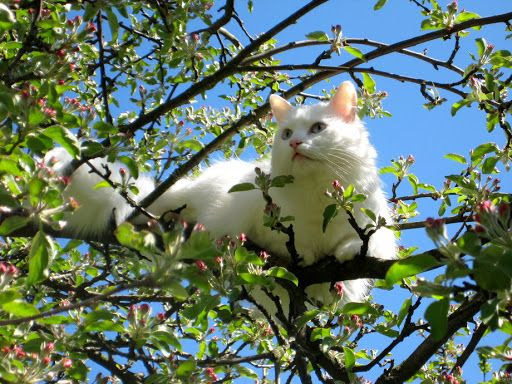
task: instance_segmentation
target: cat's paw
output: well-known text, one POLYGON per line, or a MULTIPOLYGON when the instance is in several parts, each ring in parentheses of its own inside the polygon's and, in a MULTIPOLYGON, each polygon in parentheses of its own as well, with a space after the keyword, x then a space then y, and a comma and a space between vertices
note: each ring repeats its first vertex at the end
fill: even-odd
POLYGON ((338 246, 335 251, 335 255, 336 259, 340 262, 351 260, 360 252, 362 244, 362 240, 356 239, 358 240, 351 240, 343 243, 338 246))

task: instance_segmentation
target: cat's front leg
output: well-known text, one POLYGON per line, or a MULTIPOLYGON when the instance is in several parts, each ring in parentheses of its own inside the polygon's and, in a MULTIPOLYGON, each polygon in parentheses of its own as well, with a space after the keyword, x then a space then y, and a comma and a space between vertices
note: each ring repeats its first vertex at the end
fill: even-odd
POLYGON ((345 239, 341 242, 337 246, 334 253, 337 260, 341 263, 345 261, 352 260, 356 255, 360 253, 361 247, 363 243, 358 237, 351 237, 345 239))

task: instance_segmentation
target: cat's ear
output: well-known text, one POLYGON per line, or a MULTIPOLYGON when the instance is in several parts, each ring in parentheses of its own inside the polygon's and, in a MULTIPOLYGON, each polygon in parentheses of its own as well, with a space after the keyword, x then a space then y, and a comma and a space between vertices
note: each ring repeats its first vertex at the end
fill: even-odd
POLYGON ((342 118, 345 122, 350 123, 354 121, 356 117, 357 107, 357 93, 355 88, 351 81, 344 81, 337 90, 335 94, 332 98, 329 105, 336 115, 342 118))
POLYGON ((269 100, 273 114, 279 123, 281 123, 285 118, 287 114, 290 110, 292 107, 290 103, 288 101, 281 97, 275 94, 271 94, 269 100))

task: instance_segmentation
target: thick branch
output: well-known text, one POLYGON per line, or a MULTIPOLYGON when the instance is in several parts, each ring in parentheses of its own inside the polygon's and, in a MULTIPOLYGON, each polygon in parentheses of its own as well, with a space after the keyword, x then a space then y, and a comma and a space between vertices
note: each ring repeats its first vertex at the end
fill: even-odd
POLYGON ((447 328, 444 336, 439 340, 435 340, 431 335, 412 352, 411 355, 398 366, 391 369, 378 378, 375 384, 398 384, 406 381, 413 376, 444 343, 477 314, 486 299, 482 294, 476 294, 471 300, 466 303, 461 305, 453 314, 449 316, 447 328))

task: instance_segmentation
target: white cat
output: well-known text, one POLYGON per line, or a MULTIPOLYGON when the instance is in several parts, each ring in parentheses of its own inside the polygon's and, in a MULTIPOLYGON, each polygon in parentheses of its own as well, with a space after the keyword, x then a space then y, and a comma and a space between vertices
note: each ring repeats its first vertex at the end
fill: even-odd
MULTIPOLYGON (((282 216, 294 216, 295 246, 305 265, 309 265, 328 255, 334 255, 340 261, 352 259, 360 250, 362 242, 342 212, 331 221, 324 234, 322 230, 323 213, 326 206, 333 202, 324 195, 336 178, 344 186, 353 184, 356 191, 367 196, 365 201, 355 206, 354 215, 360 227, 364 228, 370 221, 359 209, 362 205, 392 223, 375 162, 376 152, 369 142, 367 131, 356 115, 357 95, 351 82, 343 82, 329 103, 320 103, 316 105, 293 107, 284 99, 276 95, 271 95, 270 104, 280 127, 275 136, 271 160, 257 163, 233 160, 219 162, 203 171, 197 178, 182 178, 150 206, 148 211, 158 215, 186 204, 186 208, 181 213, 185 220, 202 223, 215 238, 227 234, 235 236, 243 232, 253 241, 270 252, 284 257, 288 255, 285 245, 287 237, 262 225, 265 202, 259 190, 231 193, 227 192, 233 185, 245 182, 254 182, 256 166, 273 176, 294 175, 294 182, 282 188, 270 188, 270 194, 274 202, 280 207, 282 216)), ((133 209, 112 189, 91 189, 102 179, 90 173, 85 164, 74 173, 66 194, 75 198, 81 207, 72 214, 68 224, 76 233, 97 234, 107 230, 114 207, 116 223, 122 222, 133 209)), ((386 259, 394 258, 396 250, 394 234, 390 229, 381 228, 370 239, 368 252, 371 256, 386 259)), ((344 282, 344 301, 361 301, 368 293, 369 281, 361 279, 344 282)), ((333 300, 327 284, 309 287, 307 292, 313 298, 325 303, 333 300)), ((70 160, 69 155, 61 149, 50 152, 47 156, 57 158, 56 171, 65 168, 70 160)), ((154 184, 149 177, 140 177, 136 184, 141 193, 137 197, 138 201, 153 189, 154 184)), ((119 181, 119 165, 109 164, 113 180, 119 181)), ((94 160, 95 167, 101 167, 102 159, 94 160)))

